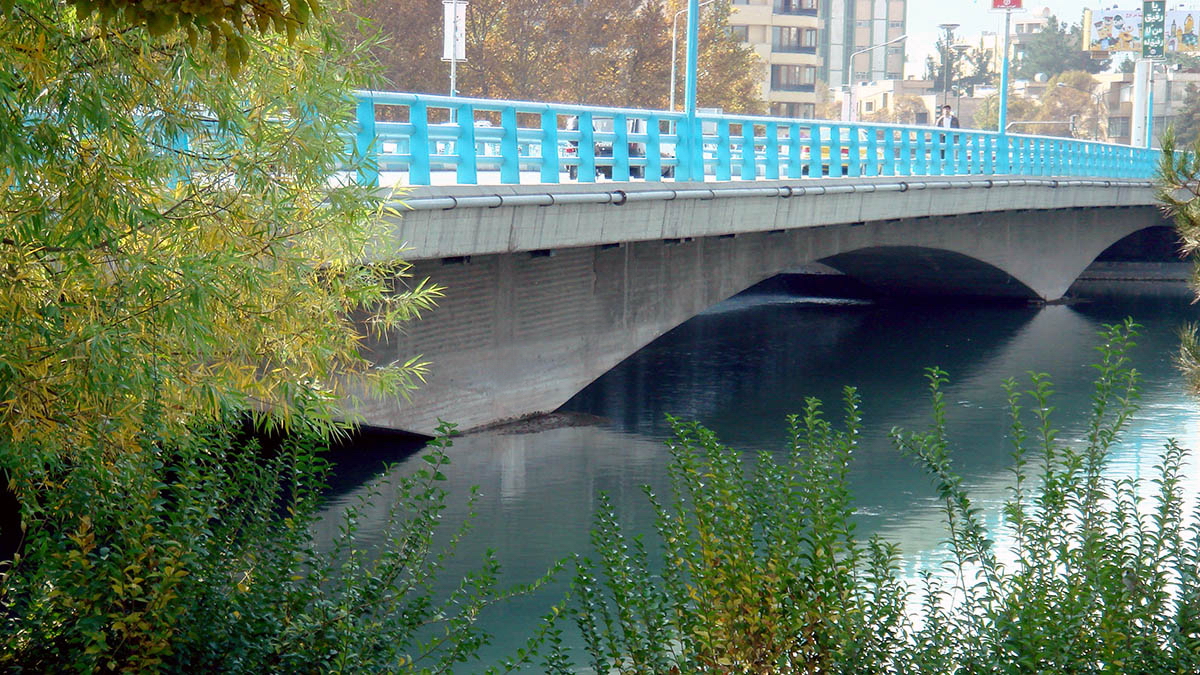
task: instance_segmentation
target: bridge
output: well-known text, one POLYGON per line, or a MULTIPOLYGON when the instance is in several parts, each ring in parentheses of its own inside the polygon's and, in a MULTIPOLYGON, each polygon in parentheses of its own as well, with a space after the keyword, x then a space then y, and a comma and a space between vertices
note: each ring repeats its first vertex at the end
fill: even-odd
POLYGON ((552 410, 630 354, 695 314, 767 278, 809 263, 822 263, 886 293, 1003 297, 1055 301, 1106 248, 1143 229, 1164 226, 1153 194, 1157 151, 1078 140, 977 131, 730 115, 677 113, 364 91, 359 97, 355 153, 366 162, 357 179, 368 184, 406 186, 395 205, 403 217, 386 219, 387 236, 406 245, 415 278, 429 277, 449 289, 441 306, 398 334, 363 346, 380 363, 420 353, 433 364, 430 380, 407 402, 364 400, 356 410, 367 424, 428 434, 442 418, 468 429, 552 410))

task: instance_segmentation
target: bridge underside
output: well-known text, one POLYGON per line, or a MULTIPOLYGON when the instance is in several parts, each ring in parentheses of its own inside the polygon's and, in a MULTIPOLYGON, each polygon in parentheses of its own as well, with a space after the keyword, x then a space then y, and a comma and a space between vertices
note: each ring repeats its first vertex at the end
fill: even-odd
POLYGON ((444 418, 466 430, 555 409, 587 384, 660 335, 712 305, 782 271, 811 262, 823 262, 886 293, 948 294, 1053 300, 1062 296, 1075 278, 1109 245, 1136 231, 1163 223, 1155 207, 1030 210, 887 220, 704 237, 657 240, 416 261, 414 278, 429 277, 448 288, 441 306, 407 327, 408 333, 367 345, 367 352, 380 363, 419 354, 432 363, 430 380, 407 402, 367 400, 356 410, 366 424, 427 434, 444 418))

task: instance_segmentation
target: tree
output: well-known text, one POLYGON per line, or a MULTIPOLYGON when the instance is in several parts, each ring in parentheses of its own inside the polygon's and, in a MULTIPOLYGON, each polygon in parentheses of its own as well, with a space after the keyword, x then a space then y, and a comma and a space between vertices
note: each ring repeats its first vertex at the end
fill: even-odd
MULTIPOLYGON (((352 88, 363 81, 362 51, 346 45, 330 25, 225 35, 224 50, 189 43, 187 26, 168 31, 135 13, 80 16, 72 6, 50 0, 13 0, 0 23, 0 186, 0 478, 20 506, 21 557, 0 563, 0 669, 154 672, 189 639, 218 644, 231 634, 269 656, 271 639, 313 618, 321 584, 301 593, 301 576, 315 564, 305 537, 322 474, 316 447, 344 425, 334 421, 349 379, 365 381, 385 395, 400 396, 425 373, 418 360, 377 368, 357 353, 366 329, 390 330, 431 305, 439 289, 406 279, 406 265, 376 235, 381 198, 352 179, 361 158, 346 162, 346 136, 354 130, 352 88), (274 456, 244 439, 236 425, 248 418, 296 431, 306 449, 288 441, 274 456), (261 596, 253 589, 268 559, 278 561, 261 596), (279 611, 263 624, 250 616, 271 602, 279 611), (231 61, 227 52, 235 43, 246 47, 231 61)), ((260 14, 232 3, 228 20, 247 29, 260 14)))
POLYGON ((991 84, 995 79, 996 75, 992 68, 992 51, 980 48, 964 48, 946 44, 943 37, 937 44, 937 56, 927 56, 925 78, 931 80, 936 91, 945 91, 948 83, 951 89, 956 88, 965 92, 969 87, 991 84), (952 74, 950 81, 946 82, 946 70, 943 66, 942 56, 946 49, 947 66, 952 74))
POLYGON ((1018 63, 1015 70, 1017 77, 1031 79, 1040 74, 1052 77, 1065 71, 1078 70, 1090 73, 1098 73, 1107 69, 1111 59, 1092 59, 1088 53, 1082 50, 1081 27, 1077 24, 1068 27, 1061 24, 1055 16, 1050 16, 1040 32, 1033 34, 1023 57, 1018 63))
POLYGON ((765 106, 761 99, 761 67, 754 51, 731 32, 729 25, 731 9, 729 0, 718 0, 704 10, 704 19, 700 27, 700 35, 698 73, 698 106, 722 108, 725 112, 748 114, 763 113, 765 106))
MULTIPOLYGON (((1016 122, 1037 120, 1041 106, 1036 100, 1020 97, 1010 97, 1008 100, 1007 123, 1011 125, 1013 133, 1022 133, 1027 131, 1028 127, 1024 128, 1016 122)), ((997 93, 987 97, 976 110, 973 120, 975 128, 987 130, 994 130, 998 129, 999 105, 999 97, 997 93)))
POLYGON ((815 89, 817 100, 814 109, 814 119, 837 120, 841 119, 842 109, 842 102, 840 97, 835 95, 834 90, 830 88, 828 84, 822 81, 818 80, 815 85, 815 89))
MULTIPOLYGON (((473 0, 466 15, 467 60, 458 64, 458 88, 461 95, 524 100, 541 100, 664 109, 670 97, 671 21, 684 4, 678 0, 608 0, 604 2, 578 2, 571 0, 473 0)), ((378 3, 354 0, 361 11, 374 19, 373 23, 343 26, 351 40, 363 40, 378 31, 386 42, 373 50, 392 86, 407 91, 442 93, 448 89, 448 66, 441 61, 441 30, 411 30, 412 24, 438 26, 441 0, 415 0, 400 8, 397 0, 378 3)), ((729 0, 720 0, 704 8, 700 29, 698 100, 702 107, 718 107, 733 112, 762 112, 760 66, 754 52, 729 31, 729 0)), ((678 40, 677 99, 682 100, 685 40, 678 40)))
POLYGON ((918 124, 922 114, 927 123, 930 118, 929 112, 921 98, 913 95, 900 95, 895 97, 890 107, 881 110, 869 116, 867 121, 871 122, 905 124, 912 125, 918 124))
POLYGON ((1041 98, 1041 103, 1036 120, 1051 122, 1064 121, 1072 124, 1046 125, 1038 132, 1047 135, 1099 139, 1106 110, 1101 100, 1093 91, 1097 82, 1091 75, 1083 71, 1066 71, 1050 79, 1041 98))
POLYGON ((1200 140, 1200 89, 1190 82, 1186 88, 1181 112, 1175 119, 1173 127, 1174 136, 1179 145, 1191 146, 1200 140))
MULTIPOLYGON (((366 45, 372 58, 382 66, 381 77, 392 86, 405 91, 420 93, 445 94, 449 88, 449 65, 441 60, 443 43, 440 28, 443 18, 443 5, 441 0, 410 0, 405 3, 402 11, 393 3, 353 0, 350 11, 339 16, 344 34, 366 45), (414 27, 427 27, 416 31, 414 27)), ((472 3, 473 10, 468 16, 473 18, 478 9, 478 3, 472 3)))
MULTIPOLYGON (((1157 180, 1157 196, 1167 216, 1173 219, 1180 243, 1180 254, 1192 260, 1193 266, 1190 283, 1193 292, 1200 298, 1200 263, 1197 258, 1200 247, 1200 159, 1200 139, 1194 140, 1190 146, 1182 146, 1176 128, 1168 128, 1162 137, 1157 180)), ((1200 392, 1200 325, 1190 322, 1180 328, 1181 343, 1178 360, 1192 393, 1200 392)), ((1194 88, 1189 85, 1189 97, 1196 97, 1194 88)))

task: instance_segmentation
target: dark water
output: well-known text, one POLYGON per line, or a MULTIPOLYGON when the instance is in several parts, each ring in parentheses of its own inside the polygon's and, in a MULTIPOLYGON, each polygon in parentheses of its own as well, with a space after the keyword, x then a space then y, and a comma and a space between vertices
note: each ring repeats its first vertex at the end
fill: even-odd
MULTIPOLYGON (((636 354, 571 400, 563 409, 603 417, 603 423, 522 433, 487 432, 460 437, 452 450, 450 523, 463 518, 467 488, 478 484, 483 493, 475 528, 447 573, 450 579, 476 564, 485 548, 494 548, 512 582, 532 580, 555 559, 588 549, 588 530, 598 493, 607 492, 630 531, 649 531, 653 519, 640 486, 664 487, 666 414, 702 421, 730 445, 748 451, 781 451, 785 443, 785 415, 801 411, 808 396, 824 400, 828 417, 839 419, 842 386, 856 386, 862 398, 865 436, 851 475, 863 537, 875 532, 901 544, 908 574, 937 565, 943 530, 928 479, 889 445, 888 432, 895 427, 918 429, 928 425, 929 403, 923 369, 936 365, 949 372, 952 381, 944 387, 956 464, 978 504, 994 524, 1009 481, 1006 405, 1001 383, 1006 378, 1026 379, 1029 371, 1050 373, 1058 391, 1056 425, 1065 443, 1083 436, 1100 325, 1131 316, 1144 326, 1132 359, 1145 378, 1141 409, 1112 462, 1113 475, 1149 476, 1167 437, 1194 448, 1200 433, 1200 404, 1188 395, 1173 365, 1178 325, 1200 314, 1179 286, 1138 286, 1119 290, 1092 288, 1095 302, 1046 307, 970 304, 882 304, 760 293, 736 297, 683 325, 636 354)), ((496 636, 496 645, 485 653, 485 662, 518 646, 564 585, 494 610, 483 619, 496 636)), ((354 449, 343 456, 327 528, 332 533, 339 510, 366 491, 360 482, 384 457, 399 458, 411 449, 386 444, 354 449)), ((364 520, 365 531, 378 527, 387 503, 375 502, 364 520)), ((418 462, 409 456, 392 473, 410 471, 418 462)))

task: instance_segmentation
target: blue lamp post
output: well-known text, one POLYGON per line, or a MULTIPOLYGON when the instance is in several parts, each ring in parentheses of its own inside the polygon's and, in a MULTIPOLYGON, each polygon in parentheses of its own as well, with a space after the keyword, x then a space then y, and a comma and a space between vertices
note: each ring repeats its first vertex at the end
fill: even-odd
POLYGON ((698 47, 699 13, 699 0, 688 0, 686 72, 685 79, 685 134, 684 145, 687 149, 684 180, 704 181, 703 169, 702 146, 700 137, 701 127, 696 117, 697 109, 698 47))

